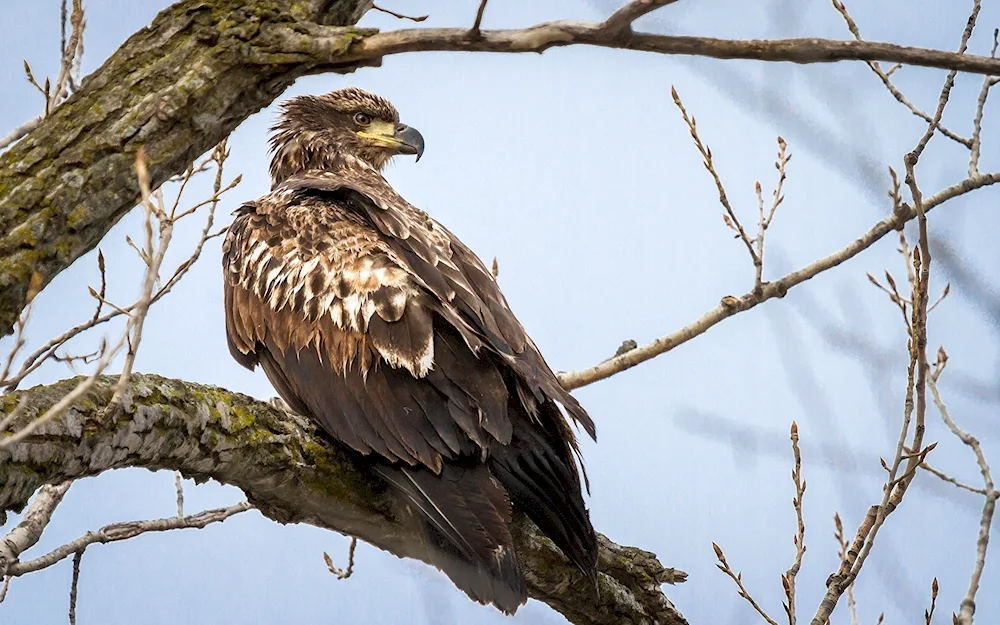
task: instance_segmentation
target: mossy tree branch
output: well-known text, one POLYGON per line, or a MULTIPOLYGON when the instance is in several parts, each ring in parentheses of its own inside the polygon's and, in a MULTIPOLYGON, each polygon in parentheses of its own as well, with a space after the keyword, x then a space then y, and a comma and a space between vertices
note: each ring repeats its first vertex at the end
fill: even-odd
MULTIPOLYGON (((123 403, 124 411, 102 422, 100 414, 111 398, 116 376, 103 377, 78 403, 21 442, 0 451, 0 511, 21 509, 39 486, 96 475, 109 470, 128 467, 176 470, 197 481, 214 480, 239 487, 265 516, 282 523, 306 523, 355 536, 398 556, 427 561, 427 553, 408 511, 395 507, 379 482, 361 460, 326 443, 306 420, 275 410, 267 404, 218 388, 136 373, 123 403)), ((599 598, 595 598, 586 580, 526 518, 519 518, 515 524, 516 547, 525 569, 531 596, 554 607, 574 623, 592 625, 635 623, 680 625, 687 623, 660 589, 661 584, 684 581, 685 573, 662 566, 653 554, 634 548, 618 546, 601 535, 599 598)), ((79 380, 73 379, 0 397, 0 420, 27 397, 26 407, 9 427, 15 432, 71 390, 79 380)))
MULTIPOLYGON (((162 12, 149 27, 137 32, 97 70, 83 81, 78 90, 21 140, 0 156, 0 337, 9 333, 25 304, 30 276, 37 271, 44 285, 102 239, 109 229, 136 204, 140 194, 133 166, 138 147, 145 146, 153 188, 186 169, 191 162, 230 134, 244 119, 272 102, 299 76, 319 69, 348 71, 357 66, 335 68, 329 62, 303 63, 299 55, 259 54, 253 52, 262 28, 300 23, 346 26, 355 23, 371 4, 370 0, 181 0, 162 12)), ((350 30, 343 31, 344 46, 354 38, 350 30)))

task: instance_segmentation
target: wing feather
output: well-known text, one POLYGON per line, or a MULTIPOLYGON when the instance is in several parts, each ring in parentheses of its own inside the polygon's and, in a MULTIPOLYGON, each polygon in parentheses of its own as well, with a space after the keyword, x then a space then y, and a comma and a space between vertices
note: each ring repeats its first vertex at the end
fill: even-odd
MULTIPOLYGON (((293 409, 314 419, 330 435, 358 452, 383 457, 384 477, 408 496, 447 545, 436 563, 476 599, 498 596, 497 580, 519 578, 507 528, 513 499, 596 584, 596 539, 582 499, 576 438, 557 405, 594 437, 594 424, 580 404, 564 389, 510 309, 492 274, 474 253, 445 228, 398 196, 376 172, 362 169, 345 172, 325 171, 292 178, 260 200, 240 208, 224 244, 226 320, 230 350, 243 366, 261 364, 277 390, 293 409)), ((513 602, 524 590, 507 584, 513 602)))
POLYGON ((597 431, 589 415, 562 386, 514 315, 491 273, 476 255, 448 230, 403 199, 374 171, 352 170, 350 176, 343 172, 328 171, 296 176, 285 183, 289 191, 318 195, 340 200, 345 206, 363 217, 384 235, 393 251, 406 262, 415 280, 435 296, 445 317, 462 333, 471 350, 478 352, 478 342, 469 338, 470 330, 505 359, 533 389, 562 404, 571 418, 582 426, 593 439, 597 431))

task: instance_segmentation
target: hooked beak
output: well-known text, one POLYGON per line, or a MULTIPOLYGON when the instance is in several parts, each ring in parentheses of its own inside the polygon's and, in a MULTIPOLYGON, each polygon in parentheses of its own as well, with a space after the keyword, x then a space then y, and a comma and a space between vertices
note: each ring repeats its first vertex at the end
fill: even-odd
POLYGON ((415 129, 404 124, 381 121, 376 121, 363 131, 358 131, 358 135, 369 140, 378 146, 391 149, 398 154, 416 155, 418 162, 424 151, 424 140, 421 134, 415 129))
POLYGON ((424 151, 424 140, 420 132, 413 128, 403 124, 397 124, 394 133, 393 138, 398 144, 398 152, 401 154, 412 154, 416 155, 416 161, 419 161, 424 151))

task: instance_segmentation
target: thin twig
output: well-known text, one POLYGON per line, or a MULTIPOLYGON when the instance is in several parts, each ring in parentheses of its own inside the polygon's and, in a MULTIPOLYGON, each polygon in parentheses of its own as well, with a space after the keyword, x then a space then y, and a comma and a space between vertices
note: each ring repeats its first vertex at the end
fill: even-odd
MULTIPOLYGON (((907 157, 907 161, 912 160, 915 165, 933 135, 936 128, 940 123, 958 72, 953 69, 947 76, 939 97, 937 107, 934 115, 930 121, 928 127, 915 148, 907 157)), ((964 55, 968 47, 968 43, 974 30, 981 7, 981 0, 974 0, 972 9, 963 32, 957 54, 964 55)))
POLYGON ((348 566, 344 569, 334 566, 332 559, 327 552, 322 553, 324 560, 330 572, 335 575, 338 579, 343 580, 349 578, 353 573, 355 561, 355 553, 358 541, 356 537, 352 537, 349 549, 349 557, 348 566))
POLYGON ((793 498, 793 507, 796 515, 797 531, 793 539, 793 543, 796 549, 794 560, 792 565, 781 578, 787 601, 785 607, 789 625, 796 625, 795 591, 796 587, 796 578, 801 566, 806 547, 804 543, 805 528, 802 507, 803 499, 807 484, 802 478, 801 472, 802 462, 799 444, 799 436, 797 423, 793 421, 790 430, 790 436, 793 455, 793 465, 792 478, 795 489, 795 494, 793 498))
POLYGON ((102 311, 103 304, 106 297, 106 286, 107 288, 105 258, 101 249, 98 249, 98 267, 101 279, 100 285, 100 289, 98 293, 99 297, 97 299, 98 303, 93 316, 91 319, 91 323, 96 323, 99 318, 102 311))
POLYGON ((996 490, 991 471, 978 439, 959 427, 951 417, 948 409, 941 397, 935 380, 932 376, 927 380, 934 402, 943 420, 952 433, 972 450, 983 477, 985 496, 977 542, 977 554, 968 590, 961 603, 957 619, 958 625, 972 625, 976 606, 975 600, 985 566, 991 529, 997 501, 1000 497, 1000 493, 996 490))
POLYGON ((932 581, 931 590, 931 595, 932 601, 929 609, 925 611, 925 625, 932 625, 933 616, 936 608, 936 601, 939 589, 938 580, 936 576, 932 581))
POLYGON ((746 247, 755 266, 760 267, 760 260, 749 237, 744 229, 731 205, 720 177, 714 165, 710 148, 703 144, 698 134, 695 117, 689 115, 676 89, 672 86, 671 93, 674 103, 680 111, 683 119, 687 126, 697 148, 703 159, 703 165, 712 177, 719 194, 719 200, 725 210, 723 217, 724 221, 729 228, 735 231, 746 247))
POLYGON ((758 203, 758 230, 754 242, 756 250, 755 263, 755 276, 754 293, 760 295, 763 289, 763 267, 766 233, 773 219, 778 206, 783 202, 783 185, 786 179, 786 167, 792 156, 786 151, 787 145, 784 139, 780 135, 777 139, 779 148, 775 166, 778 172, 778 180, 772 195, 772 202, 769 210, 765 215, 764 202, 761 186, 759 181, 754 185, 758 203))
MULTIPOLYGON (((835 528, 835 532, 834 536, 839 546, 838 552, 838 556, 843 563, 848 557, 849 546, 845 535, 842 521, 838 513, 835 513, 834 518, 835 528)), ((847 599, 851 625, 859 625, 859 620, 856 601, 854 594, 854 586, 853 582, 847 587, 845 592, 847 599)), ((879 621, 881 623, 881 616, 879 621)))
MULTIPOLYGON (((996 84, 995 78, 991 76, 985 76, 977 101, 976 111, 974 116, 973 131, 971 139, 969 169, 969 177, 978 175, 979 171, 978 167, 981 149, 981 137, 983 113, 989 92, 992 86, 996 84)), ((1000 29, 994 29, 993 38, 993 43, 990 55, 991 58, 996 58, 998 46, 998 36, 1000 36, 1000 29)))
MULTIPOLYGON (((897 63, 888 72, 882 71, 879 61, 870 61, 866 63, 880 79, 889 92, 899 103, 903 105, 914 115, 929 123, 932 121, 932 117, 918 108, 891 82, 890 75, 903 65, 897 63)), ((839 0, 832 0, 833 5, 845 20, 848 28, 857 41, 864 41, 857 25, 849 13, 845 5, 839 0)), ((969 139, 962 137, 945 127, 939 121, 934 127, 945 136, 967 147, 971 148, 974 144, 974 139, 969 139)))
POLYGON ((415 22, 422 22, 429 18, 429 15, 417 16, 410 16, 402 14, 396 12, 382 7, 373 3, 372 5, 372 9, 388 14, 399 19, 409 20, 415 22))
MULTIPOLYGON (((33 306, 34 300, 41 288, 41 275, 37 272, 33 272, 29 282, 25 308, 23 312, 19 317, 16 323, 16 330, 14 340, 10 351, 0 372, 0 385, 7 380, 13 363, 19 352, 26 343, 24 332, 33 311, 33 306)), ((4 427, 0 427, 1 432, 4 427)))
POLYGON ((67 0, 61 0, 60 5, 60 58, 64 58, 66 54, 67 45, 66 47, 67 39, 66 41, 68 16, 67 5, 67 0))
POLYGON ((12 529, 0 543, 0 576, 9 576, 16 575, 13 571, 14 567, 18 566, 17 560, 19 555, 36 544, 51 520, 53 514, 71 485, 72 481, 67 481, 57 485, 48 485, 41 487, 19 524, 12 529))
POLYGON ((967 484, 935 468, 925 461, 921 466, 922 469, 944 481, 964 490, 980 495, 985 496, 987 492, 982 488, 978 488, 967 484))
POLYGON ((129 333, 126 329, 114 345, 110 347, 102 339, 102 356, 89 376, 80 382, 68 393, 61 398, 40 416, 32 420, 11 435, 0 440, 0 450, 13 446, 29 436, 38 428, 59 415, 86 393, 94 384, 123 346, 128 338, 129 333))
POLYGON ((481 26, 484 14, 488 1, 489 0, 481 0, 479 4, 473 26, 470 30, 470 35, 474 38, 478 38, 481 33, 481 26))
POLYGON ((78 550, 74 555, 72 569, 72 579, 70 591, 69 616, 69 621, 70 625, 76 625, 76 610, 80 572, 80 568, 85 550, 85 548, 78 550))
POLYGON ((16 577, 47 568, 80 551, 93 544, 104 544, 127 540, 145 533, 170 531, 181 529, 200 529, 251 509, 252 507, 247 501, 227 507, 207 510, 192 515, 181 517, 177 516, 151 520, 124 522, 109 524, 96 531, 91 531, 35 559, 15 563, 10 567, 9 574, 16 577))
POLYGON ((16 127, 4 137, 0 138, 0 150, 7 148, 11 144, 25 136, 37 127, 44 117, 38 116, 16 127))
POLYGON ((82 55, 82 44, 85 25, 85 17, 82 0, 72 0, 73 9, 70 18, 71 32, 63 50, 59 71, 54 88, 46 104, 46 114, 50 114, 68 94, 69 84, 74 71, 74 67, 78 66, 78 55, 82 55))
MULTIPOLYGON (((900 504, 917 471, 934 445, 923 447, 923 438, 925 430, 927 375, 927 317, 931 260, 926 212, 922 193, 916 181, 915 168, 924 150, 935 133, 949 99, 956 73, 951 71, 943 84, 934 115, 916 146, 904 159, 906 170, 905 182, 910 190, 917 219, 919 236, 917 245, 912 254, 912 274, 910 272, 912 312, 908 328, 909 338, 909 358, 902 426, 891 465, 882 464, 888 471, 882 501, 871 508, 859 528, 852 547, 839 569, 831 578, 827 590, 810 625, 825 625, 846 588, 857 578, 874 544, 876 536, 887 518, 900 504), (907 446, 911 422, 913 422, 913 436, 907 446)), ((980 0, 975 0, 959 48, 959 54, 964 53, 980 10, 980 0)), ((900 240, 905 246, 905 237, 900 240)))
POLYGON ((632 24, 642 16, 662 7, 672 4, 678 0, 634 0, 621 7, 605 20, 602 26, 607 32, 617 35, 631 31, 632 24))
POLYGON ((184 493, 181 473, 178 471, 174 471, 175 483, 177 515, 177 517, 184 517, 184 493))
MULTIPOLYGON (((225 232, 208 233, 214 224, 215 213, 222 195, 240 183, 242 176, 238 176, 226 186, 222 185, 223 166, 230 153, 224 139, 203 163, 194 169, 189 168, 181 182, 184 189, 183 181, 204 170, 209 162, 215 163, 216 173, 212 196, 176 214, 174 222, 194 213, 199 208, 207 205, 209 209, 201 236, 191 254, 174 271, 170 278, 153 294, 149 306, 153 305, 172 290, 199 258, 206 242, 225 232)), ((102 294, 91 288, 91 295, 97 299, 99 306, 107 305, 111 311, 69 329, 61 335, 50 340, 24 359, 17 374, 8 378, 0 376, 0 387, 13 390, 28 376, 48 360, 57 357, 57 351, 69 341, 92 328, 112 320, 122 315, 131 316, 138 303, 127 306, 119 306, 107 300, 102 294)), ((134 243, 129 236, 125 239, 138 251, 145 264, 150 264, 147 254, 134 243)), ((170 212, 176 213, 178 204, 176 200, 170 212)), ((102 270, 102 286, 105 280, 102 270)))
POLYGON ((734 572, 728 563, 722 549, 713 541, 712 545, 718 560, 717 567, 731 579, 737 586, 739 596, 747 601, 760 616, 770 625, 778 625, 776 621, 770 617, 748 592, 742 582, 742 578, 741 573, 734 572))

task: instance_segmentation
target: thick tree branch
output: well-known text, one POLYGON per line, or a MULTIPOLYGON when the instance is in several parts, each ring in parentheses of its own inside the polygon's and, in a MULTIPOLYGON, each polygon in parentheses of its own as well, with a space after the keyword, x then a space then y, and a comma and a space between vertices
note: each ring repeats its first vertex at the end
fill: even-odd
MULTIPOLYGON (((192 161, 230 134, 247 117, 269 104, 302 74, 316 70, 316 64, 279 54, 263 56, 253 52, 264 26, 279 23, 351 25, 370 7, 370 0, 182 0, 161 13, 149 27, 134 34, 111 58, 82 82, 77 91, 0 157, 0 337, 9 333, 26 300, 29 277, 37 271, 44 285, 81 255, 93 248, 116 222, 138 202, 139 190, 134 171, 135 156, 140 145, 153 157, 149 163, 150 181, 154 189, 172 176, 182 173, 192 161)), ((343 40, 348 41, 354 36, 344 30, 343 40)))
POLYGON ((340 28, 294 24, 271 24, 262 34, 261 44, 269 41, 272 54, 299 54, 303 62, 325 61, 342 64, 371 60, 394 54, 427 51, 449 51, 506 53, 541 52, 554 47, 585 45, 673 55, 699 56, 720 59, 736 59, 807 64, 847 61, 880 61, 990 75, 1000 75, 1000 59, 882 42, 803 38, 776 40, 734 40, 695 36, 679 36, 617 31, 605 22, 555 21, 521 29, 480 31, 477 37, 470 37, 467 28, 426 28, 404 29, 381 33, 371 32, 355 39, 344 49, 343 39, 350 31, 340 28))
MULTIPOLYGON (((360 460, 325 443, 305 420, 274 409, 264 403, 218 388, 136 374, 122 404, 125 412, 103 423, 98 415, 113 395, 116 376, 106 376, 60 417, 50 421, 25 440, 0 451, 0 510, 20 509, 40 486, 95 475, 115 468, 134 467, 175 470, 198 481, 212 479, 241 488, 255 507, 268 517, 282 523, 303 522, 356 536, 398 556, 428 561, 423 543, 408 512, 394 507, 380 483, 360 460)), ((549 604, 575 623, 595 625, 629 623, 685 624, 685 620, 660 590, 660 584, 684 581, 685 573, 661 566, 653 554, 634 548, 619 546, 601 536, 599 598, 595 598, 588 583, 548 540, 527 519, 518 518, 515 531, 518 552, 525 569, 531 596, 549 604)), ((27 397, 26 406, 12 424, 15 431, 66 394, 77 379, 0 396, 0 417, 14 410, 23 395, 27 397)))

